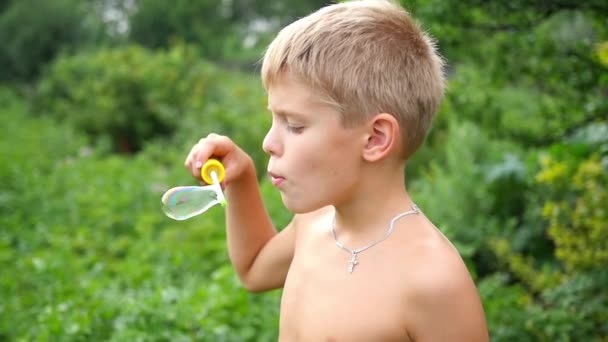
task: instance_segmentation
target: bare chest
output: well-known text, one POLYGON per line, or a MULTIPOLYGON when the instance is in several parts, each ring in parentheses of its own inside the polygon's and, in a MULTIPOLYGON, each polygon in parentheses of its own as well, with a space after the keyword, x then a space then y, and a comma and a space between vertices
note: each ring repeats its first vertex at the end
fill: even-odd
POLYGON ((351 274, 348 269, 353 267, 353 256, 336 247, 332 240, 322 238, 304 242, 298 246, 284 287, 281 309, 281 341, 408 341, 405 320, 407 308, 403 306, 402 291, 404 281, 399 270, 400 263, 394 251, 397 246, 388 241, 358 255, 356 263, 351 274))

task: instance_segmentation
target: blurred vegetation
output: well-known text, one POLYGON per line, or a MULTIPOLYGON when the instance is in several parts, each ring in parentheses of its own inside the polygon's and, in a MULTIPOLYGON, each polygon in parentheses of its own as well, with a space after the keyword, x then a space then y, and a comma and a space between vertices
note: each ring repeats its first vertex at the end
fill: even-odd
MULTIPOLYGON (((265 96, 255 70, 264 47, 282 25, 321 6, 325 1, 179 1, 141 0, 57 1, 0 1, 0 266, 0 341, 51 340, 276 341, 280 291, 254 295, 242 290, 228 261, 223 230, 224 214, 218 207, 204 215, 178 223, 165 217, 158 206, 161 194, 172 186, 193 183, 181 166, 191 144, 211 131, 229 135, 252 155, 261 176, 267 162, 260 145, 269 123, 265 96)), ((449 66, 449 90, 427 143, 408 164, 408 188, 418 203, 460 250, 481 292, 493 341, 608 341, 608 209, 608 3, 598 0, 575 2, 405 0, 401 1, 437 39, 449 66)), ((274 189, 261 177, 260 184, 268 209, 279 228, 290 219, 274 189)))

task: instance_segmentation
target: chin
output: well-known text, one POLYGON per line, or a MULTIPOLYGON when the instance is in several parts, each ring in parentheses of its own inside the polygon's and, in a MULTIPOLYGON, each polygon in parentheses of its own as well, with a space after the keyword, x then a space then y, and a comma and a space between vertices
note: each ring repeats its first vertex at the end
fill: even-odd
POLYGON ((282 192, 281 194, 282 202, 287 209, 294 214, 302 214, 312 212, 321 208, 322 208, 328 204, 326 204, 314 201, 299 200, 295 200, 286 196, 282 192))

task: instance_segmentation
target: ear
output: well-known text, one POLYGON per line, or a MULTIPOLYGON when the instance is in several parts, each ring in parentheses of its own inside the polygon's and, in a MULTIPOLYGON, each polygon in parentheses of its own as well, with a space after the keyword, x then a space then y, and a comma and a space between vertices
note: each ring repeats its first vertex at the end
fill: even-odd
POLYGON ((381 113, 376 115, 368 121, 363 151, 362 151, 364 159, 371 162, 379 160, 391 153, 394 149, 398 147, 400 128, 398 122, 394 116, 386 113, 381 113))

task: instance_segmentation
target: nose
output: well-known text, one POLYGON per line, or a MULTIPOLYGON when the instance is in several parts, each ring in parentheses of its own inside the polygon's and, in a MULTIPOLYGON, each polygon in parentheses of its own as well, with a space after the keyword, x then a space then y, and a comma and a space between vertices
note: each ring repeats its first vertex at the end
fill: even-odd
POLYGON ((272 156, 276 156, 280 154, 281 148, 278 133, 275 127, 274 122, 266 134, 266 135, 263 141, 263 145, 262 146, 264 151, 268 154, 272 156))

